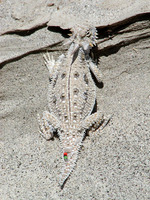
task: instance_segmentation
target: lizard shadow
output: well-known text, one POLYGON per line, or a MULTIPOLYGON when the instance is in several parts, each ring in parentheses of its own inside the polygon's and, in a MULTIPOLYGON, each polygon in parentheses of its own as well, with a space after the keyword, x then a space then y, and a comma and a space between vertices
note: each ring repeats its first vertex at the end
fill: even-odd
POLYGON ((93 79, 96 86, 100 89, 102 89, 104 87, 104 83, 101 81, 102 82, 98 82, 95 76, 91 70, 90 70, 92 78, 93 79))

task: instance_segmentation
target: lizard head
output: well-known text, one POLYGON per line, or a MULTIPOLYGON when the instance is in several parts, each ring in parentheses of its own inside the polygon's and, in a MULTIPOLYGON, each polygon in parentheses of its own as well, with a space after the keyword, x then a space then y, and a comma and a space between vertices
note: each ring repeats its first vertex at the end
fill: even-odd
POLYGON ((93 27, 89 28, 81 26, 76 26, 71 29, 72 35, 64 44, 65 45, 71 45, 70 51, 71 55, 73 55, 80 49, 78 48, 82 48, 82 50, 86 53, 84 54, 89 54, 91 48, 96 45, 97 33, 96 28, 93 27))

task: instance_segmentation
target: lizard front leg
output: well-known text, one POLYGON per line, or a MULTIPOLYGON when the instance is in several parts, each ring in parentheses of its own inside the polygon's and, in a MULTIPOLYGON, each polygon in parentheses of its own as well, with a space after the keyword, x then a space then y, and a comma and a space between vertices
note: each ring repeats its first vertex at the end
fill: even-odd
POLYGON ((44 61, 45 64, 49 72, 49 74, 50 78, 51 78, 56 75, 58 74, 58 70, 60 67, 61 63, 62 63, 64 58, 66 57, 62 54, 56 62, 52 56, 51 59, 49 53, 47 53, 43 55, 44 61))
POLYGON ((38 113, 38 118, 40 130, 40 134, 47 140, 49 140, 54 137, 53 136, 54 131, 55 131, 60 127, 60 123, 59 122, 54 115, 53 115, 47 111, 44 111, 43 114, 43 116, 41 120, 39 115, 38 113))

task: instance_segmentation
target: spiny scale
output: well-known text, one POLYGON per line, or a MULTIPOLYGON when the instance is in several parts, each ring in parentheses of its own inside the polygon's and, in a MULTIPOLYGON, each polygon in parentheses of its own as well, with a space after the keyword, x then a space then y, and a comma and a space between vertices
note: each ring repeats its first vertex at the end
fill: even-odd
POLYGON ((94 125, 95 128, 99 126, 100 122, 102 119, 102 115, 98 112, 91 114, 95 103, 96 97, 96 92, 95 85, 92 79, 90 71, 91 69, 94 73, 96 72, 95 76, 99 78, 99 82, 101 75, 96 65, 92 61, 88 54, 91 47, 91 43, 93 46, 96 39, 96 28, 86 30, 78 27, 73 29, 73 34, 69 41, 71 45, 68 51, 66 56, 62 55, 59 57, 58 61, 53 61, 55 60, 49 58, 49 54, 44 56, 46 65, 49 71, 50 81, 48 95, 48 99, 49 111, 44 111, 42 119, 38 116, 40 127, 41 133, 44 138, 49 139, 53 137, 53 133, 56 129, 59 136, 62 149, 62 169, 60 181, 60 184, 62 187, 72 171, 74 167, 78 157, 78 153, 86 130, 94 125))

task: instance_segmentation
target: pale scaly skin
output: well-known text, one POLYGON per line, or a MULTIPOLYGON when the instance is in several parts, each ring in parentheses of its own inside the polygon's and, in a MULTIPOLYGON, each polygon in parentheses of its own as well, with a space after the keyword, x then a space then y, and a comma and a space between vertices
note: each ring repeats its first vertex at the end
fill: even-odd
POLYGON ((94 73, 96 78, 101 82, 101 74, 96 65, 92 61, 88 54, 91 47, 93 43, 88 37, 89 36, 82 34, 84 35, 81 41, 78 41, 80 37, 78 35, 69 40, 71 45, 66 56, 62 55, 59 57, 58 61, 51 59, 48 54, 44 56, 45 63, 49 71, 50 83, 49 85, 48 100, 49 111, 45 111, 41 120, 39 116, 38 117, 40 128, 40 132, 43 137, 48 140, 53 137, 53 132, 57 130, 58 136, 59 134, 62 150, 62 171, 60 180, 60 184, 62 187, 72 171, 74 167, 77 160, 79 150, 83 139, 85 135, 85 131, 93 127, 94 129, 98 128, 103 121, 103 115, 99 112, 91 114, 95 104, 96 96, 96 90, 95 85, 91 76, 90 70, 94 73), (68 153, 67 154, 67 159, 64 159, 64 152, 68 153), (79 44, 78 48, 75 47, 79 44), (83 47, 86 46, 86 49, 83 47))

